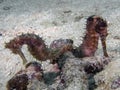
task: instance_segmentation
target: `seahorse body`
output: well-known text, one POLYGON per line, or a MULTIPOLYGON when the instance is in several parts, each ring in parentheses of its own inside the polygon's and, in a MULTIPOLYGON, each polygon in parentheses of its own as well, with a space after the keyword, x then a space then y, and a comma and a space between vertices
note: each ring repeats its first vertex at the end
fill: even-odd
POLYGON ((47 47, 42 39, 42 37, 41 39, 38 35, 32 34, 23 34, 19 36, 18 36, 10 41, 11 42, 6 43, 5 47, 10 49, 13 53, 18 54, 22 57, 23 61, 23 63, 26 63, 27 61, 24 55, 21 50, 22 46, 25 44, 29 45, 28 46, 28 49, 30 52, 36 59, 41 60, 46 60, 48 54, 47 49, 47 47))
POLYGON ((76 49, 73 50, 73 54, 77 57, 83 58, 84 57, 94 56, 95 53, 98 47, 98 41, 100 37, 101 39, 101 40, 103 48, 104 56, 108 56, 106 49, 106 42, 105 44, 106 40, 106 37, 108 33, 107 32, 107 22, 100 17, 95 15, 88 17, 86 27, 86 35, 84 36, 82 44, 76 49))
POLYGON ((58 57, 63 53, 67 51, 72 51, 75 56, 78 57, 82 58, 85 57, 94 56, 95 53, 98 47, 98 41, 100 37, 102 43, 104 56, 108 56, 106 48, 106 37, 108 33, 107 32, 107 22, 101 17, 95 15, 91 15, 93 16, 88 17, 86 27, 86 35, 84 36, 82 44, 77 48, 75 49, 73 49, 73 41, 69 39, 62 39, 56 40, 52 42, 50 48, 47 47, 42 39, 42 38, 37 35, 33 34, 23 34, 19 36, 18 36, 12 40, 10 42, 6 43, 5 47, 11 49, 13 53, 18 54, 20 55, 23 60, 23 63, 26 63, 27 61, 24 55, 21 50, 22 45, 26 44, 28 45, 28 49, 33 56, 37 59, 41 61, 45 60, 49 58, 50 60, 51 58, 53 59, 58 57), (58 51, 56 53, 56 49, 54 52, 54 48, 57 48, 58 51))

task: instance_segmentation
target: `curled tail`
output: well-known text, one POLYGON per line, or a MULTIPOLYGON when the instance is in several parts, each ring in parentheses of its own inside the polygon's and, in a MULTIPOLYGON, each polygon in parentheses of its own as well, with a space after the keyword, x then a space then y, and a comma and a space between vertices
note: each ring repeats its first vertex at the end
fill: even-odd
POLYGON ((28 49, 33 56, 35 58, 39 60, 46 60, 48 54, 46 45, 45 44, 41 37, 37 36, 39 35, 31 34, 24 34, 20 35, 16 37, 9 42, 5 44, 5 47, 10 49, 13 53, 18 54, 20 55, 23 60, 24 65, 27 61, 24 55, 21 50, 22 46, 25 44, 29 45, 28 46, 28 49))

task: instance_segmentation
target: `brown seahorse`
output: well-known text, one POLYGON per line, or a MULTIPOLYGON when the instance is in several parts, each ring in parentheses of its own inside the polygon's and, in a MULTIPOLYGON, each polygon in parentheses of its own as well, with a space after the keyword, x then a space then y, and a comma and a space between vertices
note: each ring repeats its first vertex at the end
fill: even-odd
POLYGON ((24 65, 27 61, 21 49, 24 44, 27 44, 28 45, 28 49, 33 56, 37 59, 41 61, 46 60, 48 53, 47 47, 42 39, 42 38, 37 35, 33 34, 23 34, 19 36, 17 36, 17 37, 13 39, 9 42, 5 44, 5 47, 10 49, 13 53, 18 54, 20 55, 23 61, 23 63, 24 65))
POLYGON ((42 38, 37 35, 33 34, 23 34, 21 35, 20 35, 16 37, 9 42, 5 44, 5 47, 9 49, 14 53, 20 55, 21 59, 22 57, 23 63, 24 64, 26 64, 27 61, 21 49, 24 44, 27 44, 29 52, 33 55, 33 57, 40 61, 44 61, 45 60, 50 59, 52 63, 53 59, 54 59, 58 58, 61 54, 67 51, 71 51, 69 50, 73 48, 72 47, 73 41, 70 39, 60 39, 52 42, 50 48, 47 47, 42 39, 42 38))
POLYGON ((77 49, 73 49, 72 44, 73 46, 73 41, 70 39, 62 39, 56 40, 52 42, 50 48, 47 47, 42 39, 42 38, 37 35, 33 34, 23 34, 19 36, 18 36, 12 40, 10 42, 6 43, 5 47, 11 49, 13 53, 18 54, 20 55, 23 60, 23 64, 25 64, 27 61, 24 55, 21 50, 21 48, 23 44, 27 44, 28 45, 28 49, 33 56, 37 59, 41 61, 48 59, 48 58, 53 59, 57 58, 58 57, 63 53, 67 51, 72 51, 75 56, 80 58, 90 56, 94 56, 94 55, 96 51, 97 50, 99 37, 101 38, 103 48, 104 56, 108 56, 106 48, 106 44, 107 28, 107 22, 100 17, 98 16, 93 15, 93 16, 88 17, 87 22, 86 29, 86 34, 84 38, 83 39, 83 43, 77 49), (54 46, 59 50, 54 50, 54 46))
POLYGON ((88 17, 86 27, 86 35, 84 36, 82 44, 76 49, 72 49, 74 50, 72 51, 75 56, 81 58, 85 57, 94 56, 95 53, 98 47, 98 41, 100 36, 101 40, 102 43, 104 56, 108 57, 107 51, 106 48, 106 36, 108 35, 107 30, 107 22, 101 17, 95 15, 91 15, 93 16, 88 17))

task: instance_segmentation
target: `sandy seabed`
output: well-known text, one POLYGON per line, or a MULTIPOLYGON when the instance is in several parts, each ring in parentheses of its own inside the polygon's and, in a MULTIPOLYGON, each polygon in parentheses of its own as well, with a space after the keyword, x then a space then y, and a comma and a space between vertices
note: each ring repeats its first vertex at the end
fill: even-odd
MULTIPOLYGON (((46 44, 49 45, 53 40, 61 38, 65 38, 73 39, 74 41, 74 45, 76 46, 80 45, 82 41, 82 37, 84 36, 86 20, 87 17, 91 15, 97 15, 101 16, 107 20, 108 24, 108 32, 109 34, 107 38, 107 48, 109 56, 113 58, 113 60, 119 60, 120 54, 120 34, 119 36, 120 30, 120 0, 0 0, 0 59, 1 57, 0 64, 0 90, 5 90, 5 86, 7 81, 18 71, 23 68, 22 62, 21 58, 17 55, 12 54, 10 50, 4 48, 5 43, 14 38, 14 37, 23 33, 33 33, 37 34, 44 39, 46 44)), ((101 44, 99 41, 98 51, 97 49, 96 56, 102 56, 102 49, 101 44)), ((30 53, 25 53, 27 57, 28 60, 33 61, 34 59, 28 54, 30 53)), ((120 63, 116 63, 114 64, 118 64, 120 63)))

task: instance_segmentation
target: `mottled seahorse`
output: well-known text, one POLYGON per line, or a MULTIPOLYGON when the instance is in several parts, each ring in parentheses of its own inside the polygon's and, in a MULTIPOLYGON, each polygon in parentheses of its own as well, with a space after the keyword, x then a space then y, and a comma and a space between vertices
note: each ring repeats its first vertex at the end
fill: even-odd
POLYGON ((33 55, 33 57, 40 61, 43 61, 49 59, 50 59, 52 63, 53 59, 59 58, 60 55, 67 51, 71 51, 69 50, 72 49, 72 40, 68 39, 60 39, 56 41, 53 41, 51 44, 50 48, 47 47, 42 39, 42 38, 37 35, 33 34, 30 34, 26 33, 28 34, 23 34, 16 37, 9 42, 5 44, 5 47, 9 49, 15 54, 21 55, 19 56, 22 58, 23 62, 23 64, 26 64, 27 62, 27 60, 25 56, 24 55, 24 54, 21 49, 24 44, 27 44, 29 52, 33 55), (53 49, 56 48, 58 49, 53 49))
POLYGON ((18 54, 20 55, 23 61, 23 63, 24 65, 27 61, 21 49, 24 44, 27 44, 28 45, 28 49, 33 56, 34 57, 38 60, 43 61, 47 59, 48 53, 47 47, 42 39, 42 38, 37 35, 33 34, 24 34, 20 35, 16 37, 9 42, 5 44, 5 47, 10 49, 13 53, 18 54))
POLYGON ((37 35, 33 34, 24 34, 20 35, 13 39, 9 42, 5 44, 5 47, 11 49, 13 53, 18 54, 20 55, 23 60, 24 65, 27 61, 24 55, 21 50, 21 47, 25 44, 29 45, 28 46, 28 49, 33 56, 37 59, 41 61, 48 59, 53 59, 57 58, 62 54, 65 52, 70 51, 72 51, 75 56, 80 58, 85 57, 94 56, 95 53, 98 47, 98 41, 100 36, 103 48, 104 56, 108 57, 107 51, 106 48, 106 36, 108 35, 107 30, 107 22, 99 16, 94 15, 89 17, 88 16, 86 27, 86 35, 84 36, 82 44, 77 48, 73 49, 73 40, 69 39, 59 39, 52 42, 50 48, 47 47, 42 39, 42 38, 37 35), (54 46, 57 49, 59 50, 54 50, 54 46))
POLYGON ((84 36, 82 44, 77 48, 72 51, 75 56, 81 58, 85 57, 94 56, 96 51, 98 47, 98 42, 100 36, 100 38, 102 43, 103 51, 105 57, 109 57, 108 56, 106 48, 106 36, 108 35, 107 30, 107 22, 101 17, 95 15, 91 15, 93 16, 88 17, 86 27, 86 35, 84 36))

